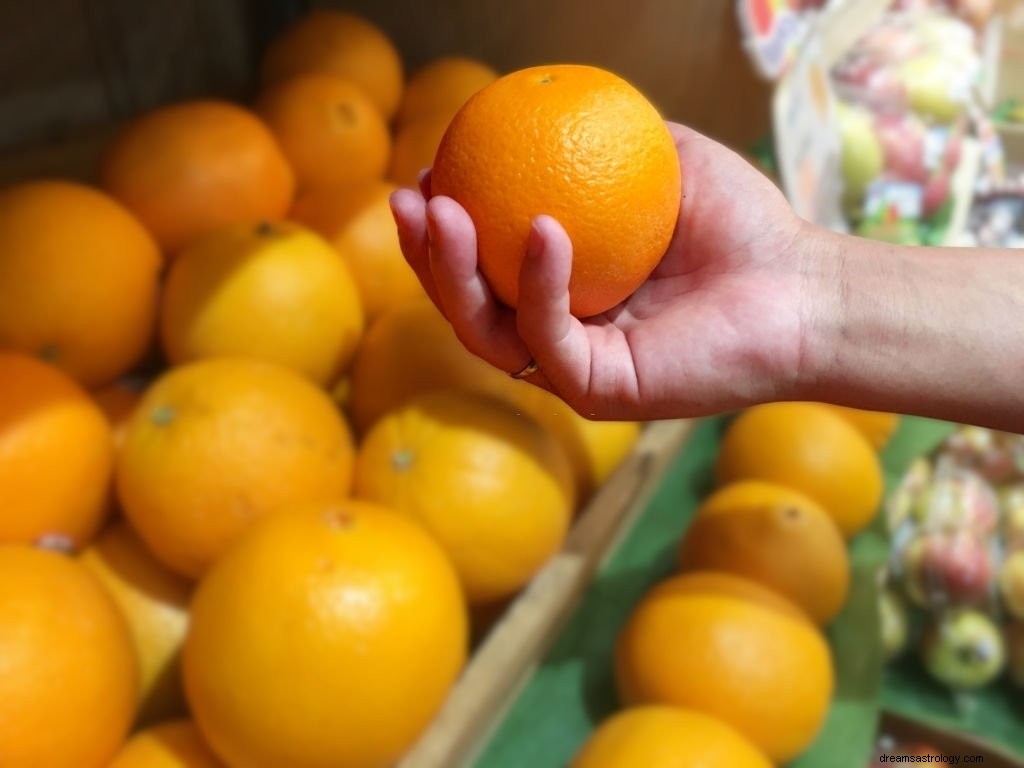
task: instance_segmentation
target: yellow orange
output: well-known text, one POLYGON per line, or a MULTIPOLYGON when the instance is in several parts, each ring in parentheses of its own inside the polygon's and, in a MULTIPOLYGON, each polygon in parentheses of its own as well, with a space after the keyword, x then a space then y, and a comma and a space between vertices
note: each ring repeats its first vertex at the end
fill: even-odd
POLYGON ((411 122, 430 114, 442 114, 449 120, 471 96, 497 79, 499 75, 491 66, 476 58, 459 55, 452 55, 433 59, 412 73, 404 89, 395 122, 399 129, 411 122))
POLYGON ((397 129, 388 170, 388 178, 399 186, 417 187, 420 170, 431 168, 438 148, 451 119, 447 113, 431 113, 409 121, 397 129))
POLYGON ((832 404, 819 404, 837 413, 844 418, 861 432, 871 445, 878 451, 885 447, 898 427, 900 418, 898 414, 840 406, 832 404))
POLYGON ((212 753, 192 721, 188 720, 175 720, 158 724, 134 734, 119 752, 108 768, 223 768, 223 764, 212 753))

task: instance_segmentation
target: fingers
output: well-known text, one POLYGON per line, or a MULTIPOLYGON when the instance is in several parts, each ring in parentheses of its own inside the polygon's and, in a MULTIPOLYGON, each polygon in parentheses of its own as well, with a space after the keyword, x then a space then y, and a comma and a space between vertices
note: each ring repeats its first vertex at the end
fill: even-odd
POLYGON ((530 352, 518 335, 514 313, 496 300, 478 268, 476 230, 468 214, 459 204, 447 197, 437 196, 427 203, 427 221, 429 244, 429 266, 445 313, 462 343, 472 352, 500 369, 511 372, 520 370, 531 358, 530 352))
POLYGON ((518 332, 547 378, 558 391, 569 397, 581 396, 588 391, 591 365, 591 344, 586 330, 581 322, 570 314, 569 284, 572 262, 572 244, 564 229, 551 217, 541 216, 534 219, 520 276, 517 327, 518 332))
POLYGON ((430 269, 429 258, 428 231, 426 217, 426 202, 424 198, 411 189, 399 189, 392 193, 389 200, 393 216, 395 220, 401 251, 430 298, 441 309, 440 298, 430 269))

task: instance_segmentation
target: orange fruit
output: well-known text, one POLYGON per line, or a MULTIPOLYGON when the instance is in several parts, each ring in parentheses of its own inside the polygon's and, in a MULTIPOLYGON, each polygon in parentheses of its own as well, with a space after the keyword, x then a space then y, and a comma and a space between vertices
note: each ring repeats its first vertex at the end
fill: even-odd
POLYGON ((188 602, 191 596, 192 584, 156 560, 124 520, 118 520, 106 528, 81 554, 80 560, 104 585, 128 622, 140 668, 139 707, 136 722, 146 725, 185 713, 185 704, 180 678, 180 653, 188 623, 188 602))
POLYGON ((298 75, 312 72, 333 74, 351 80, 364 90, 386 120, 393 116, 401 99, 404 76, 401 56, 390 38, 377 26, 362 16, 344 11, 322 8, 311 11, 294 23, 272 42, 263 56, 261 78, 264 84, 273 84, 298 75))
POLYGON ((742 479, 757 479, 788 486, 805 494, 821 504, 837 524, 845 537, 850 538, 870 523, 879 507, 883 491, 883 478, 878 455, 864 436, 844 418, 816 403, 780 402, 755 406, 740 414, 728 427, 722 439, 715 467, 715 476, 718 483, 723 484, 742 479))
POLYGON ((0 720, 3 765, 39 768, 105 768, 126 737, 136 710, 137 664, 128 631, 119 612, 99 582, 80 564, 63 554, 19 545, 4 545, 0 547, 0 657, 4 673, 0 675, 0 700, 5 714, 0 720))
POLYGON ((434 59, 415 71, 405 85, 395 122, 399 128, 426 115, 439 113, 449 120, 468 99, 478 91, 496 80, 500 76, 494 69, 482 61, 468 56, 453 55, 434 59))
POLYGON ((155 328, 160 255, 152 238, 128 211, 109 196, 80 184, 64 181, 33 181, 13 186, 0 193, 0 348, 35 354, 58 366, 89 388, 107 383, 135 365, 146 352, 155 328))
POLYGON ((520 417, 508 404, 476 393, 438 390, 421 394, 381 419, 362 440, 355 464, 354 496, 384 505, 413 517, 431 533, 451 558, 470 604, 483 604, 504 598, 519 589, 558 551, 566 534, 574 506, 572 470, 557 440, 531 419, 520 417))
POLYGON ((213 357, 249 357, 288 367, 323 385, 333 380, 349 365, 363 331, 364 319, 357 288, 348 267, 321 237, 292 222, 264 222, 229 226, 206 235, 181 252, 172 265, 167 278, 160 318, 160 332, 166 352, 172 364, 213 357))
POLYGON ((431 192, 452 197, 467 210, 477 229, 480 268, 501 301, 513 306, 517 303, 519 274, 533 218, 543 213, 553 216, 565 227, 574 249, 569 308, 577 317, 602 313, 624 300, 644 281, 663 256, 673 234, 680 210, 681 172, 673 138, 655 108, 633 86, 610 72, 581 64, 525 68, 504 76, 477 92, 455 115, 440 145, 433 166, 431 192))
POLYGON ((257 518, 286 503, 343 498, 350 489, 354 449, 349 429, 326 392, 292 371, 276 365, 243 359, 221 358, 191 363, 169 370, 150 386, 130 422, 116 464, 117 493, 126 517, 155 556, 173 570, 197 578, 236 536, 257 518))
POLYGON ((754 580, 778 591, 805 610, 810 618, 821 626, 829 623, 844 606, 850 583, 850 564, 845 541, 832 519, 821 506, 803 494, 787 487, 755 480, 741 480, 722 487, 705 499, 683 537, 680 548, 680 566, 684 571, 705 570, 728 572, 754 580))
POLYGON ((119 752, 107 768, 222 768, 223 764, 215 756, 192 721, 183 719, 165 722, 135 733, 119 752))
POLYGON ((269 129, 253 114, 239 105, 215 100, 194 100, 156 108, 129 122, 111 141, 100 166, 101 185, 138 217, 165 251, 173 254, 199 236, 224 225, 284 216, 292 200, 295 185, 292 171, 269 129))
POLYGON ((452 117, 446 113, 431 113, 407 122, 397 129, 388 170, 388 178, 400 186, 417 187, 420 171, 433 165, 437 150, 452 117))
POLYGON ((772 768, 772 764, 760 751, 735 730, 721 721, 700 712, 676 707, 651 705, 625 709, 606 718, 590 736, 573 759, 569 768, 713 768, 772 768))
POLYGON ((695 709, 717 718, 736 729, 776 763, 784 764, 802 751, 814 740, 824 721, 835 684, 829 647, 815 626, 797 606, 767 587, 731 574, 700 572, 671 577, 653 588, 639 603, 619 636, 615 650, 615 675, 620 695, 628 705, 665 704, 695 709))
POLYGON ((455 574, 443 552, 419 526, 392 511, 348 499, 337 503, 296 505, 258 521, 226 551, 201 581, 192 604, 192 622, 184 650, 185 685, 196 723, 225 763, 256 768, 347 768, 394 765, 436 714, 465 661, 467 632, 466 611, 455 574))
POLYGON ((405 260, 400 247, 394 220, 389 205, 389 195, 397 188, 392 184, 379 181, 299 196, 289 217, 317 232, 330 242, 341 255, 348 266, 356 283, 367 320, 371 322, 388 309, 400 306, 425 293, 415 273, 405 260))
POLYGON ((266 89, 256 101, 255 110, 271 129, 295 173, 299 191, 322 188, 326 189, 382 178, 387 168, 391 147, 391 137, 388 126, 375 105, 360 87, 353 82, 330 74, 312 73, 289 78, 266 89))
POLYGON ((108 494, 113 462, 113 440, 110 426, 100 409, 78 385, 60 370, 35 358, 20 354, 0 352, 0 528, 0 543, 30 543, 45 538, 66 543, 73 548, 82 547, 98 531, 108 512, 108 494))
POLYGON ((898 414, 820 403, 820 405, 833 411, 845 419, 852 425, 860 431, 877 452, 886 446, 898 427, 900 418, 898 414))

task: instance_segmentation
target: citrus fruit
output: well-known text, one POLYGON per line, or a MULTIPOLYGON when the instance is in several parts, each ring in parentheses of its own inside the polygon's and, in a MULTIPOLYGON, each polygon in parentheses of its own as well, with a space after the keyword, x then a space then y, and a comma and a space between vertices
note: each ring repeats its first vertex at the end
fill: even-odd
POLYGON ((397 129, 388 170, 388 178, 398 185, 416 188, 421 170, 431 167, 442 138, 450 122, 451 115, 444 113, 430 113, 407 122, 397 129))
POLYGON ((350 501, 290 506, 257 522, 242 535, 209 570, 197 588, 183 657, 186 692, 197 723, 214 750, 226 763, 254 768, 359 768, 394 765, 436 713, 464 664, 466 652, 466 610, 455 573, 441 549, 419 526, 400 514, 362 502, 350 501))
POLYGON ((135 733, 119 752, 107 768, 222 768, 223 764, 211 751, 192 721, 183 719, 164 722, 135 733))
POLYGON ((475 393, 437 390, 421 394, 382 418, 362 440, 355 464, 354 495, 389 507, 413 517, 433 535, 452 560, 470 604, 483 604, 501 599, 521 588, 560 547, 564 539, 574 506, 572 470, 557 440, 532 420, 519 415, 506 403, 475 393))
POLYGON ((451 197, 464 207, 476 225, 480 268, 501 301, 514 307, 517 301, 519 274, 533 218, 541 214, 551 215, 564 226, 574 247, 569 308, 575 316, 589 316, 608 310, 629 296, 647 277, 662 258, 673 234, 680 210, 681 173, 674 140, 655 108, 630 84, 610 72, 584 65, 557 65, 525 68, 501 77, 472 96, 452 119, 433 163, 431 193, 451 197))
POLYGON ((0 684, 4 715, 0 720, 3 765, 39 768, 105 768, 127 735, 134 716, 137 698, 137 663, 128 631, 119 611, 98 581, 80 564, 66 555, 21 545, 0 545, 0 684))
POLYGON ((887 444, 899 425, 899 414, 854 408, 829 404, 819 404, 838 414, 860 431, 877 452, 883 449, 887 444))
POLYGON ((701 712, 678 707, 650 705, 623 710, 606 718, 589 737, 570 764, 570 768, 715 768, 772 768, 772 764, 760 751, 730 726, 701 712))
POLYGON ((403 256, 388 199, 396 188, 393 184, 379 181, 301 195, 296 201, 289 217, 317 232, 331 243, 341 255, 355 280, 366 318, 370 323, 388 309, 401 306, 414 298, 426 296, 416 275, 403 256))
POLYGON ((755 480, 733 482, 717 490, 703 501, 682 539, 679 558, 682 569, 723 571, 747 577, 778 591, 805 610, 810 618, 821 626, 830 622, 844 605, 850 584, 850 564, 845 541, 832 519, 821 506, 803 494, 787 487, 755 480))
POLYGON ((452 54, 432 60, 413 72, 405 86, 395 121, 399 129, 408 123, 430 114, 441 114, 449 120, 472 95, 498 78, 498 73, 490 66, 476 58, 452 54))
POLYGON ((155 237, 160 246, 172 255, 198 236, 223 225, 284 216, 293 198, 294 175, 269 129, 252 113, 238 105, 218 100, 194 100, 158 107, 131 121, 111 140, 100 165, 101 186, 131 210, 155 237))
POLYGON ((98 531, 108 511, 108 495, 113 463, 113 440, 110 426, 100 409, 76 383, 60 370, 35 358, 17 353, 0 352, 0 520, 0 543, 30 543, 45 538, 62 541, 74 548, 82 546, 98 531))
POLYGON ((68 181, 32 181, 10 187, 0 194, 0 349, 17 350, 36 355, 58 366, 88 388, 106 384, 136 364, 148 348, 155 326, 160 255, 151 236, 123 206, 98 190, 68 181))
POLYGON ((401 98, 404 78, 401 56, 389 37, 376 25, 362 16, 339 10, 322 8, 311 11, 296 21, 272 42, 263 57, 261 77, 264 84, 273 84, 301 74, 315 72, 332 74, 349 79, 365 91, 385 119, 390 119, 397 109, 401 98))
POLYGON ((299 191, 321 188, 330 188, 383 178, 392 146, 388 126, 376 106, 361 88, 352 81, 330 74, 312 73, 295 76, 267 88, 256 101, 254 109, 271 129, 295 173, 299 191))
POLYGON ((106 527, 80 556, 81 561, 104 585, 125 618, 133 640, 140 667, 139 706, 136 722, 146 725, 181 714, 186 710, 181 686, 179 657, 188 622, 188 604, 193 585, 183 577, 171 571, 152 556, 123 518, 106 527))
POLYGON ((288 502, 341 498, 349 492, 354 449, 349 429, 326 393, 298 374, 280 366, 245 359, 221 358, 196 362, 170 369, 151 385, 129 423, 117 461, 115 486, 125 515, 153 554, 175 571, 197 578, 233 538, 255 519, 288 502))
POLYGON ((883 494, 883 479, 878 456, 865 437, 844 418, 818 404, 797 402, 780 402, 755 406, 740 414, 728 427, 722 439, 715 467, 716 481, 721 484, 743 479, 758 479, 791 487, 814 499, 828 512, 848 539, 868 525, 878 509, 883 494))
POLYGON ((163 297, 160 321, 161 338, 171 364, 213 357, 246 357, 275 363, 297 371, 320 385, 332 381, 349 365, 363 331, 364 318, 356 285, 347 266, 321 237, 292 222, 265 222, 230 226, 205 235, 179 254, 170 268, 163 297))
POLYGON ((834 685, 829 647, 818 630, 795 604, 768 588, 742 577, 712 572, 698 572, 672 577, 655 586, 637 605, 618 638, 615 650, 615 672, 619 693, 627 705, 666 704, 695 709, 722 720, 740 732, 774 762, 784 764, 805 749, 818 734, 828 709, 834 685))

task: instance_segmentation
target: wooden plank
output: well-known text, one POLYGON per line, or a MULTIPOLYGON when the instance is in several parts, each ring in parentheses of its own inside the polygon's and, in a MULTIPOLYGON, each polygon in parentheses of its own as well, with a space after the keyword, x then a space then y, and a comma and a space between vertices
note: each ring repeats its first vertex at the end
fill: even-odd
POLYGON ((604 558, 612 551, 612 544, 644 508, 695 425, 693 421, 665 421, 648 424, 630 455, 586 507, 563 547, 515 601, 474 654, 435 721, 400 764, 398 768, 451 768, 468 763, 503 717, 518 690, 525 684, 561 630, 604 558))

